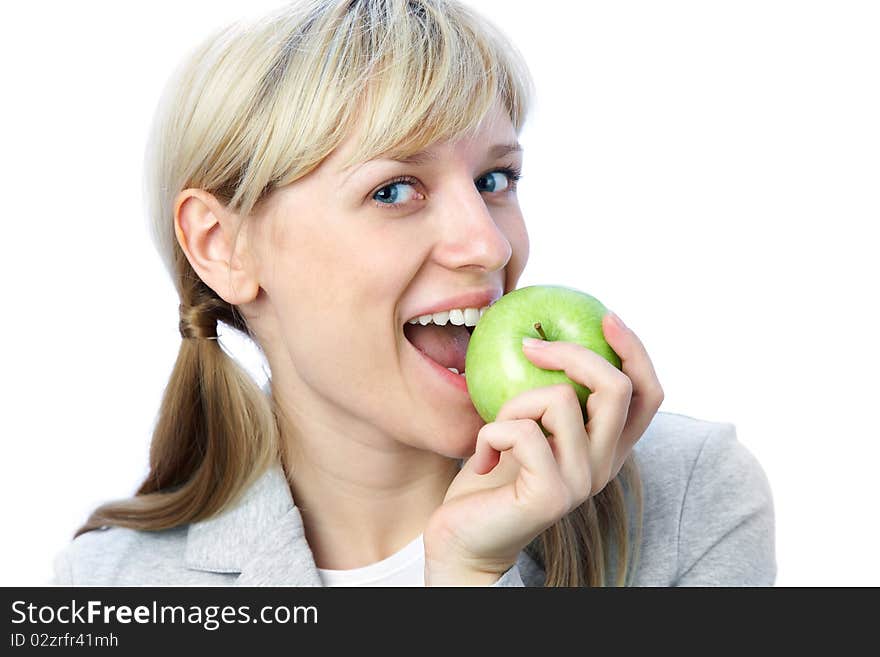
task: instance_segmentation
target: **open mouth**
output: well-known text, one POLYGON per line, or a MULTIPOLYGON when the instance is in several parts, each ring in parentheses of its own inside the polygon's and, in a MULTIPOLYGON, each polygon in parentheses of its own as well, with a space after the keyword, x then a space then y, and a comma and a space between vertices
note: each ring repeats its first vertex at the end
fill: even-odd
POLYGON ((470 338, 482 313, 488 306, 482 309, 471 308, 443 311, 410 319, 403 327, 404 335, 411 344, 429 358, 445 368, 457 374, 465 374, 465 357, 470 338))

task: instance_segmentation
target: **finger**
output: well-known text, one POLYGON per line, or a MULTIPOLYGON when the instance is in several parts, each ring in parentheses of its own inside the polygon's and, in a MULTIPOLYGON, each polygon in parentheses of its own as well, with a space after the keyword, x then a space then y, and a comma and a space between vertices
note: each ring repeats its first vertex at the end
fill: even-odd
POLYGON ((544 369, 563 370, 570 379, 585 386, 591 391, 586 404, 587 423, 585 428, 589 441, 590 467, 593 486, 604 486, 610 476, 617 444, 626 421, 632 392, 632 384, 627 375, 622 372, 600 355, 579 344, 561 341, 543 342, 537 347, 524 347, 525 354, 535 365, 544 369))
POLYGON ((532 420, 508 420, 500 422, 495 421, 484 425, 478 433, 475 454, 468 463, 477 474, 484 474, 488 471, 482 469, 482 464, 491 460, 487 453, 492 451, 503 452, 510 450, 514 457, 521 465, 515 483, 517 499, 524 502, 549 503, 554 506, 559 502, 560 488, 567 495, 567 489, 561 478, 561 474, 546 439, 537 424, 532 420))
POLYGON ((663 401, 664 393, 655 371, 653 364, 643 344, 636 334, 630 329, 613 313, 608 313, 603 319, 603 332, 608 343, 621 358, 622 370, 632 381, 632 396, 627 419, 621 434, 615 466, 615 472, 619 470, 632 448, 644 433, 663 401))
POLYGON ((589 441, 585 428, 577 394, 571 384, 559 384, 524 391, 507 401, 498 412, 495 422, 529 418, 540 422, 551 435, 548 440, 552 452, 558 464, 562 477, 573 496, 581 502, 588 497, 591 486, 591 477, 589 455, 589 441))

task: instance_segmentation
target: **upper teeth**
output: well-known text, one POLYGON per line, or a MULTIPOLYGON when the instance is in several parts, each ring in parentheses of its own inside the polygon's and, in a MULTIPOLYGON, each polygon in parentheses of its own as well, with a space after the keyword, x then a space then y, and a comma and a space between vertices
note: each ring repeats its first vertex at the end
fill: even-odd
POLYGON ((442 326, 446 325, 447 321, 454 325, 476 326, 476 325, 483 313, 487 310, 489 306, 481 308, 474 308, 454 309, 423 315, 410 319, 407 323, 426 325, 431 323, 442 326))

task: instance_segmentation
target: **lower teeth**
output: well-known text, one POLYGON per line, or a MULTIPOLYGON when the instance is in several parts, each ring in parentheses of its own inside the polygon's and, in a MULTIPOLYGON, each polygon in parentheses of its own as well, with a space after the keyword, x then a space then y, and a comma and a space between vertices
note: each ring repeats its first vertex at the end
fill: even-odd
POLYGON ((447 369, 452 372, 456 374, 461 374, 459 375, 464 376, 465 374, 465 372, 463 372, 459 373, 457 369, 453 367, 448 367, 447 369))

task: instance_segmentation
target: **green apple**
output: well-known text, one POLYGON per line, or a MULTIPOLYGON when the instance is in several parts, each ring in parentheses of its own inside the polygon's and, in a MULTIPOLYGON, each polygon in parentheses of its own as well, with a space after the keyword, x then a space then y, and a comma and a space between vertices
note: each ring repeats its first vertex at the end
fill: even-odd
POLYGON ((602 319, 608 311, 602 303, 589 294, 563 286, 535 285, 511 291, 487 309, 479 320, 470 339, 466 353, 465 376, 469 395, 477 411, 486 422, 493 422, 501 408, 511 398, 530 389, 564 383, 572 384, 577 394, 586 424, 586 399, 592 391, 572 380, 561 370, 547 370, 539 368, 526 358, 521 339, 526 336, 541 339, 576 343, 596 352, 620 370, 621 360, 604 338, 602 319))

